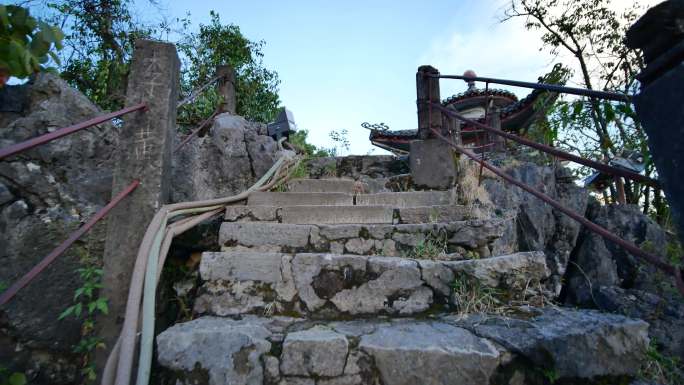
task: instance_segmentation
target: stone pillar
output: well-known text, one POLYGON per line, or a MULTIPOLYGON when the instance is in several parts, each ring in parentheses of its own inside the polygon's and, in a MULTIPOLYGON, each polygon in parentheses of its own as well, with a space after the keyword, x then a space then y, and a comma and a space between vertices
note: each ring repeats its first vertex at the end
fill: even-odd
POLYGON ((415 186, 419 188, 436 189, 447 189, 454 185, 457 176, 454 152, 450 145, 442 140, 435 137, 431 130, 433 128, 442 133, 445 137, 449 138, 448 132, 444 131, 442 112, 434 107, 430 108, 428 102, 441 103, 438 78, 429 77, 426 75, 438 75, 439 71, 430 66, 420 66, 418 70, 416 76, 418 123, 418 134, 419 140, 412 141, 410 145, 410 166, 412 179, 415 186))
POLYGON ((219 113, 229 113, 235 116, 237 107, 236 90, 235 86, 236 84, 236 75, 234 69, 226 65, 216 67, 216 72, 217 76, 220 75, 224 77, 218 81, 218 93, 223 97, 223 101, 219 107, 219 113))
MULTIPOLYGON (((490 132, 485 132, 486 140, 486 144, 492 143, 491 147, 483 148, 483 152, 492 151, 504 151, 504 138, 500 136, 490 132)), ((488 113, 487 120, 485 124, 489 126, 497 129, 501 129, 501 125, 500 108, 495 106, 491 106, 488 113)))
POLYGON ((441 132, 442 126, 442 121, 441 112, 434 108, 430 108, 428 102, 440 104, 441 102, 440 97, 439 78, 428 77, 427 75, 439 75, 439 71, 433 67, 429 66, 420 66, 416 74, 417 100, 418 122, 418 137, 423 140, 434 136, 429 128, 435 128, 441 132))
POLYGON ((684 174, 684 110, 682 106, 684 102, 684 2, 670 0, 653 7, 631 27, 627 34, 627 44, 630 48, 641 49, 647 66, 637 77, 641 84, 641 92, 633 98, 638 118, 648 137, 648 145, 675 222, 678 227, 680 240, 684 243, 684 184, 681 179, 684 174))
POLYGON ((107 355, 121 329, 132 271, 139 246, 148 225, 158 209, 168 201, 170 184, 173 139, 176 131, 176 107, 178 99, 180 64, 174 44, 139 39, 135 45, 127 87, 126 106, 143 102, 147 104, 148 110, 126 115, 120 136, 112 192, 118 192, 137 178, 141 182, 138 188, 115 208, 107 218, 107 234, 104 257, 103 296, 109 300, 109 315, 98 318, 99 335, 105 339, 106 351, 98 354, 97 363, 101 373, 107 355))

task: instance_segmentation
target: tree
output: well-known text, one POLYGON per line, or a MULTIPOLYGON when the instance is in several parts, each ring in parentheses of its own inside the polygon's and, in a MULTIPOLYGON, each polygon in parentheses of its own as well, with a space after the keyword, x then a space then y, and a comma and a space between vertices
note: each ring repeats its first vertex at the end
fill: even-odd
POLYGON ((59 59, 56 52, 62 48, 61 42, 63 37, 62 31, 58 27, 52 26, 31 16, 28 9, 14 5, 0 5, 0 88, 2 88, 10 76, 25 78, 36 72, 48 69, 47 65, 51 59, 59 65, 59 59))
MULTIPOLYGON (((230 65, 236 72, 237 113, 252 121, 269 122, 274 118, 278 111, 279 100, 278 91, 279 80, 276 72, 265 68, 263 64, 263 41, 253 42, 247 39, 241 32, 239 27, 233 24, 222 24, 218 13, 210 11, 211 20, 208 25, 200 24, 198 32, 187 34, 178 43, 183 62, 182 80, 183 90, 187 93, 213 78, 217 65, 230 65)), ((189 109, 182 120, 189 122, 196 122, 200 120, 197 115, 208 116, 218 103, 218 95, 214 92, 207 92, 195 105, 195 111, 189 109)))
MULTIPOLYGON (((542 44, 554 55, 561 57, 561 53, 569 54, 571 62, 564 63, 567 69, 575 67, 580 85, 588 89, 595 89, 629 94, 635 92, 638 86, 636 75, 643 67, 643 61, 640 53, 626 47, 624 42, 626 31, 633 23, 642 9, 635 1, 620 14, 611 8, 611 0, 511 0, 503 20, 524 17, 526 28, 542 31, 542 44)), ((646 161, 646 176, 654 176, 655 168, 650 158, 645 135, 630 104, 604 101, 593 98, 571 98, 563 97, 556 103, 549 116, 550 126, 558 133, 557 145, 584 157, 605 161, 616 156, 622 156, 625 150, 639 152, 646 161)), ((625 181, 627 203, 642 203, 645 212, 649 212, 651 200, 660 200, 660 191, 651 192, 651 188, 642 184, 625 181)), ((580 168, 579 173, 586 175, 590 170, 580 168)), ((614 201, 616 193, 613 187, 611 193, 614 201)))

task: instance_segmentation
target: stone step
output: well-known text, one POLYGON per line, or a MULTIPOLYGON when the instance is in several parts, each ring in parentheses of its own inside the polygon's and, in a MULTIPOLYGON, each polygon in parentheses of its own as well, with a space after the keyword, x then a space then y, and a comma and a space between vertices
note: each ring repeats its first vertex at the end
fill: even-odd
POLYGON ((505 317, 494 315, 391 320, 378 318, 347 321, 309 321, 297 318, 245 315, 239 319, 212 317, 203 317, 175 325, 160 333, 156 340, 159 365, 184 384, 183 379, 196 378, 199 372, 205 383, 220 385, 237 384, 368 385, 381 384, 404 385, 426 384, 441 385, 510 384, 534 384, 549 383, 547 373, 551 372, 555 383, 626 383, 626 377, 635 377, 646 360, 645 351, 648 347, 647 324, 642 321, 595 311, 548 307, 524 311, 505 317))
POLYGON ((476 219, 483 216, 478 210, 471 207, 459 205, 448 205, 399 208, 395 209, 389 206, 311 206, 254 206, 235 205, 226 207, 225 220, 231 222, 254 222, 258 221, 300 224, 361 224, 382 223, 389 224, 393 223, 410 224, 449 222, 476 219))
MULTIPOLYGON (((352 194, 359 192, 360 191, 355 191, 355 180, 351 179, 333 178, 335 179, 293 179, 287 183, 288 191, 293 192, 336 192, 352 194)), ((358 189, 362 188, 362 185, 356 187, 358 189)))
POLYGON ((286 206, 280 210, 281 223, 298 224, 393 224, 394 211, 391 207, 383 206, 286 206))
POLYGON ((460 259, 503 254, 517 251, 515 239, 506 236, 513 224, 514 218, 495 218, 484 220, 474 220, 427 224, 341 224, 321 225, 256 222, 225 222, 221 225, 219 233, 219 246, 224 247, 265 247, 272 251, 293 252, 326 252, 368 255, 375 254, 398 256, 413 255, 432 258, 445 253, 452 254, 453 258, 460 259))
POLYGON ((399 223, 405 224, 418 223, 433 223, 459 221, 471 219, 477 219, 477 212, 471 207, 460 205, 436 205, 432 206, 406 207, 397 209, 399 223))
POLYGON ((225 213, 225 220, 229 222, 274 222, 290 224, 392 224, 395 210, 386 206, 326 206, 317 205, 313 206, 286 206, 282 207, 268 206, 227 206, 225 213))
POLYGON ((409 192, 392 192, 369 194, 362 194, 356 195, 355 199, 356 205, 384 205, 399 208, 444 205, 448 205, 456 202, 455 191, 411 191, 409 192))
POLYGON ((392 315, 408 315, 424 312, 437 306, 441 309, 457 308, 460 299, 452 287, 457 282, 460 289, 482 290, 486 287, 502 290, 488 294, 512 297, 518 292, 522 295, 543 294, 534 292, 549 275, 543 252, 527 252, 475 260, 457 261, 418 260, 393 257, 311 253, 290 254, 254 251, 233 251, 229 252, 204 252, 200 264, 200 276, 204 282, 195 301, 195 313, 221 316, 268 312, 314 316, 387 314, 392 315))
POLYGON ((247 205, 252 206, 276 206, 317 205, 325 205, 329 206, 334 205, 354 205, 354 198, 353 194, 328 192, 313 192, 309 193, 305 192, 253 192, 248 198, 247 205))

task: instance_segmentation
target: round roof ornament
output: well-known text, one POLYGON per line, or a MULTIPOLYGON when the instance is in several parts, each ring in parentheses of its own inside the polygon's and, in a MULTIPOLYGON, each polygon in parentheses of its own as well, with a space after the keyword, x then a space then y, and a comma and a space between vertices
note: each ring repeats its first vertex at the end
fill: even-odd
MULTIPOLYGON (((466 77, 470 77, 472 78, 477 77, 476 73, 472 70, 468 70, 464 72, 463 76, 466 77)), ((468 90, 472 90, 475 89, 475 82, 472 80, 464 80, 468 85, 468 90)))

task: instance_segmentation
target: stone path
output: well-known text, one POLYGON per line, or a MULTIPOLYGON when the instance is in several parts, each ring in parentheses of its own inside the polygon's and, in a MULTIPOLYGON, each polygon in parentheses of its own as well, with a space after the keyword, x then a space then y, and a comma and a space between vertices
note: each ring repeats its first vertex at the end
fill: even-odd
POLYGON ((394 192, 360 193, 359 181, 340 179, 301 179, 290 182, 288 192, 252 194, 245 205, 228 207, 219 233, 220 252, 204 252, 200 265, 201 286, 193 308, 199 318, 173 326, 157 336, 158 361, 179 383, 299 385, 396 384, 541 384, 560 379, 582 383, 635 376, 648 341, 646 322, 590 311, 544 307, 518 306, 504 314, 500 307, 517 299, 544 298, 543 284, 550 274, 543 252, 518 252, 508 236, 510 217, 474 218, 469 208, 457 205, 456 192, 394 192), (465 306, 478 307, 489 300, 488 314, 463 314, 465 306))

